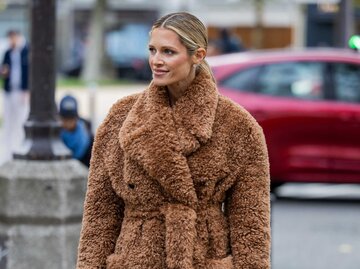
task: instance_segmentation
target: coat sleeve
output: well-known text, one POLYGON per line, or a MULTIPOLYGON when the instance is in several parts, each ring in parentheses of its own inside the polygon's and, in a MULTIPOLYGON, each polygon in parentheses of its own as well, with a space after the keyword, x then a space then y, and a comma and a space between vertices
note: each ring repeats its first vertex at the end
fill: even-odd
POLYGON ((6 51, 3 58, 2 63, 2 65, 9 64, 9 51, 6 51))
POLYGON ((233 165, 232 170, 235 171, 235 182, 229 192, 226 205, 226 211, 228 216, 229 222, 231 249, 233 257, 234 269, 270 269, 270 185, 268 155, 264 136, 261 128, 254 119, 248 118, 244 123, 239 125, 234 132, 235 139, 231 150, 231 156, 233 165))
MULTIPOLYGON (((85 199, 81 233, 78 250, 77 269, 106 269, 106 258, 113 253, 118 236, 120 232, 124 210, 124 202, 115 192, 112 187, 108 170, 106 165, 109 152, 111 147, 117 146, 118 132, 125 117, 129 101, 125 100, 115 105, 105 120, 99 128, 96 135, 92 152, 88 181, 88 185, 85 199)), ((121 156, 115 156, 118 158, 124 158, 121 156)))

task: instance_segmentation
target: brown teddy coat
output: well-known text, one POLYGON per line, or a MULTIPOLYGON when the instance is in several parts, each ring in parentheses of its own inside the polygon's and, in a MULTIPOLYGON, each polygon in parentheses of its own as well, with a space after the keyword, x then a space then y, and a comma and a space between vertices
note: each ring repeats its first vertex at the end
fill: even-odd
POLYGON ((266 146, 262 130, 249 113, 239 106, 219 94, 215 85, 206 74, 200 73, 174 106, 170 107, 166 88, 152 85, 142 93, 124 98, 116 103, 98 130, 93 149, 78 257, 77 269, 251 269, 270 268, 270 223, 269 168, 266 146))

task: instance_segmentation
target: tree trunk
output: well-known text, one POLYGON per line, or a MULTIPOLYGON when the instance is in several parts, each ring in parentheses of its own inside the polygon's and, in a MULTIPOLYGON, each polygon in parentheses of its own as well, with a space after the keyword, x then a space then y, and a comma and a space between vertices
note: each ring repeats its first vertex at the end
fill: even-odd
POLYGON ((104 39, 105 23, 104 19, 107 5, 107 0, 97 0, 94 8, 92 12, 87 42, 86 52, 82 72, 82 79, 86 81, 96 81, 102 78, 105 70, 104 65, 104 39))
POLYGON ((263 17, 264 7, 265 3, 264 0, 254 0, 255 14, 255 25, 252 34, 252 47, 255 49, 259 49, 263 48, 263 17))

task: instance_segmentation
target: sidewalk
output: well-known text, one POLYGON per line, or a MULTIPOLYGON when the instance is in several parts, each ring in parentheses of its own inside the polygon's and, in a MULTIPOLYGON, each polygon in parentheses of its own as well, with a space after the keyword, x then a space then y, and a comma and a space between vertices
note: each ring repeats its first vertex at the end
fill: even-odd
MULTIPOLYGON (((66 87, 60 88, 56 90, 56 103, 58 104, 62 97, 67 94, 70 94, 77 98, 79 107, 79 114, 83 117, 92 121, 93 126, 93 130, 95 130, 103 120, 107 114, 112 105, 118 100, 125 96, 139 92, 143 91, 147 86, 147 84, 134 84, 130 85, 104 86, 95 87, 97 88, 73 87, 66 87)), ((0 124, 0 165, 4 162, 3 149, 3 144, 2 129, 0 124)), ((2 119, 3 110, 1 106, 0 113, 0 119, 2 119)), ((4 95, 0 94, 0 104, 3 104, 2 96, 4 95)))

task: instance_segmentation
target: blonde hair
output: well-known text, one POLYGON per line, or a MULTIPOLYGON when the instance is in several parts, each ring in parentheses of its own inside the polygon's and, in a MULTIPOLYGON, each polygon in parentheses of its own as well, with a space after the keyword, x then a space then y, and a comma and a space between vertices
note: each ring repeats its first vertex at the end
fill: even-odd
MULTIPOLYGON (((152 31, 157 28, 163 28, 171 30, 175 32, 179 37, 180 41, 187 49, 189 55, 193 55, 198 48, 203 48, 207 51, 208 41, 207 30, 203 23, 199 19, 193 15, 189 13, 185 12, 178 12, 176 13, 171 13, 162 17, 155 22, 152 27, 152 31)), ((215 81, 212 71, 210 67, 204 58, 198 67, 197 65, 197 71, 201 70, 205 72, 215 81)))

